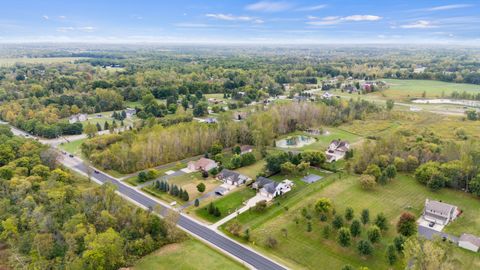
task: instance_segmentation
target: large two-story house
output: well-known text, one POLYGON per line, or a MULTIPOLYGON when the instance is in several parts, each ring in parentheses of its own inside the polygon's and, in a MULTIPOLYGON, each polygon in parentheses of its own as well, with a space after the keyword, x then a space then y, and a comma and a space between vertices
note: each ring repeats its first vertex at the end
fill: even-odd
POLYGON ((325 153, 327 158, 327 162, 332 162, 337 161, 343 158, 348 150, 350 149, 350 145, 348 141, 343 141, 339 139, 337 140, 333 140, 330 144, 328 148, 325 153))

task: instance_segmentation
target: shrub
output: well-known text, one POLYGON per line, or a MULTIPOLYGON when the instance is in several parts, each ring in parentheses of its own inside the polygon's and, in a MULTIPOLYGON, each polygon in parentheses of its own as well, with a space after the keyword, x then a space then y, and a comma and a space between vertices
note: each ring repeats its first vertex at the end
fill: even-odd
POLYGON ((361 175, 359 180, 360 182, 361 187, 366 190, 371 190, 375 188, 376 184, 375 177, 371 175, 366 174, 362 174, 364 175, 361 175))
POLYGON ((413 214, 408 212, 404 212, 400 217, 400 218, 397 223, 397 232, 407 237, 415 234, 417 229, 415 216, 413 214))
POLYGON ((378 226, 374 225, 372 227, 368 229, 367 233, 368 239, 371 241, 369 242, 375 243, 379 242, 381 237, 380 228, 378 226))

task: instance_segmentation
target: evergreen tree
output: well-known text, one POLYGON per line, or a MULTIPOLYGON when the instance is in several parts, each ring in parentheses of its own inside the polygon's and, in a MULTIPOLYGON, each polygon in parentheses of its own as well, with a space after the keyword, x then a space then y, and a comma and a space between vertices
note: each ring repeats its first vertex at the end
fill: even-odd
POLYGON ((361 221, 365 226, 369 221, 370 219, 369 214, 369 210, 367 209, 363 209, 361 215, 361 221))
POLYGON ((360 220, 359 222, 356 218, 355 220, 353 220, 350 226, 350 231, 353 237, 356 237, 360 235, 361 231, 361 227, 360 220))
POLYGON ((195 199, 194 204, 195 207, 198 207, 200 202, 199 201, 198 199, 199 198, 195 199))

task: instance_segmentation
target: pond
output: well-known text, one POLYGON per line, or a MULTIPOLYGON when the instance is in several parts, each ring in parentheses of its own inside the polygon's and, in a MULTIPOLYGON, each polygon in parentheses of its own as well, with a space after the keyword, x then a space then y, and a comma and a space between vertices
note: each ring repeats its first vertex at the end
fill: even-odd
POLYGON ((293 136, 282 139, 276 141, 276 146, 282 148, 299 148, 313 143, 316 141, 315 138, 307 136, 301 135, 296 135, 298 136, 293 136))

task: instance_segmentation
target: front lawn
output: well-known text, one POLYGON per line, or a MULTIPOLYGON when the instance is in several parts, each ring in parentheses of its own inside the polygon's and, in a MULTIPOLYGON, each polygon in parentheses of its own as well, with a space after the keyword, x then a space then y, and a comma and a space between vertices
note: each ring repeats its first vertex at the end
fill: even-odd
POLYGON ((63 143, 59 145, 59 148, 65 151, 74 155, 81 155, 81 144, 87 139, 78 139, 80 140, 75 140, 67 143, 63 143))
MULTIPOLYGON (((235 219, 243 225, 242 230, 249 228, 251 237, 250 244, 254 247, 278 257, 294 268, 307 268, 314 269, 320 265, 326 269, 339 269, 346 264, 350 264, 356 267, 367 266, 371 269, 389 269, 385 256, 385 250, 387 245, 391 243, 396 234, 395 225, 402 212, 409 211, 420 217, 426 198, 440 200, 457 205, 464 211, 464 215, 446 227, 446 231, 458 235, 463 232, 469 232, 480 236, 480 218, 478 214, 480 207, 480 200, 462 192, 445 189, 434 193, 409 176, 402 175, 392 182, 384 186, 377 187, 375 191, 366 191, 360 188, 357 176, 349 176, 341 178, 329 176, 326 180, 306 186, 300 193, 290 194, 290 198, 275 200, 274 204, 264 213, 260 214, 250 210, 235 219), (312 208, 316 201, 322 197, 330 198, 333 202, 337 213, 343 214, 347 206, 353 208, 356 219, 364 208, 370 209, 371 220, 379 213, 383 211, 389 223, 389 230, 383 233, 381 243, 375 245, 373 255, 366 258, 359 256, 355 247, 341 248, 335 239, 335 231, 328 239, 324 238, 321 232, 326 223, 320 221, 312 208), (302 215, 303 208, 312 213, 312 232, 307 232, 307 221, 302 215), (266 237, 274 237, 278 242, 277 247, 272 249, 265 246, 266 237)), ((453 247, 453 257, 463 264, 458 269, 472 269, 471 267, 480 265, 480 257, 473 253, 465 252, 459 248, 453 247)), ((402 265, 398 264, 393 269, 401 269, 402 265)), ((226 231, 228 223, 222 227, 226 231)), ((327 222, 332 223, 330 218, 327 222)))
POLYGON ((195 210, 195 214, 199 217, 209 222, 213 223, 227 216, 237 210, 244 206, 242 203, 255 196, 256 192, 249 187, 243 186, 238 190, 234 190, 225 196, 214 201, 213 202, 214 205, 219 208, 221 215, 220 217, 216 217, 208 213, 208 206, 210 202, 206 202, 201 205, 195 210))
POLYGON ((221 269, 238 270, 247 268, 227 256, 195 239, 188 239, 183 242, 166 245, 153 253, 146 256, 137 261, 133 267, 134 270, 168 270, 173 269, 180 270, 221 269))

